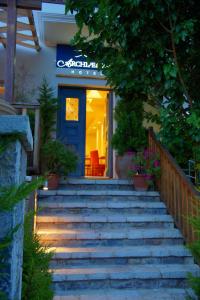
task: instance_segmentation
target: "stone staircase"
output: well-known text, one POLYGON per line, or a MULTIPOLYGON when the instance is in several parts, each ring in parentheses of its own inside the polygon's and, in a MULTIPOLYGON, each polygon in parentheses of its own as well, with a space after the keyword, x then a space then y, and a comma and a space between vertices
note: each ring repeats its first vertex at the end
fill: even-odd
POLYGON ((128 182, 123 180, 102 180, 70 179, 67 184, 63 181, 59 190, 55 191, 40 191, 38 203, 40 210, 37 216, 37 231, 44 245, 50 245, 55 252, 51 264, 53 272, 53 288, 55 292, 54 300, 105 300, 178 299, 185 299, 190 291, 187 287, 187 277, 188 271, 198 276, 199 270, 190 253, 183 245, 183 239, 178 229, 174 228, 173 218, 167 214, 165 205, 160 200, 158 192, 136 192, 128 182))

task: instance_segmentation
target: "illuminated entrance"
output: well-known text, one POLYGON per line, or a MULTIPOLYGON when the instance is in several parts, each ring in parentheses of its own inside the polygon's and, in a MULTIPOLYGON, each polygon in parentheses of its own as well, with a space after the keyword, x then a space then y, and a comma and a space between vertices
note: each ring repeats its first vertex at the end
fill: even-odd
POLYGON ((86 141, 85 146, 85 176, 95 176, 105 177, 108 173, 108 149, 109 145, 108 141, 109 119, 109 107, 108 103, 109 99, 109 91, 93 90, 87 90, 86 93, 86 141))
POLYGON ((79 161, 77 169, 75 173, 71 174, 71 176, 82 177, 112 177, 112 150, 110 146, 110 142, 112 134, 112 103, 111 92, 104 90, 89 89, 83 88, 76 88, 60 87, 58 95, 59 99, 59 107, 57 129, 57 138, 63 142, 63 143, 72 147, 79 157, 79 161))

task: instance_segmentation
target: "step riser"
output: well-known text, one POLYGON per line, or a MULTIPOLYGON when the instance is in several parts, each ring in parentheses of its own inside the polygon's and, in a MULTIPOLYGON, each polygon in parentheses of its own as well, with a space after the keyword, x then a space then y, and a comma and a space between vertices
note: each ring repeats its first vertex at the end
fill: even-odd
POLYGON ((153 245, 179 245, 183 244, 183 239, 181 238, 169 238, 149 239, 116 239, 108 240, 110 239, 94 240, 77 240, 73 239, 69 240, 59 240, 45 239, 45 240, 41 238, 41 241, 43 245, 47 245, 51 247, 81 247, 112 246, 122 246, 120 247, 128 246, 132 246, 153 245))
POLYGON ((71 190, 105 190, 126 190, 133 191, 134 189, 134 188, 133 184, 119 185, 100 184, 92 185, 94 184, 82 185, 78 184, 74 185, 70 184, 66 186, 67 185, 61 184, 58 186, 62 189, 71 190))
POLYGON ((158 290, 152 289, 124 289, 120 290, 112 289, 109 290, 105 289, 88 291, 88 290, 76 292, 75 290, 75 295, 73 291, 69 293, 67 292, 57 292, 55 297, 52 299, 57 300, 112 300, 166 300, 180 300, 187 299, 188 295, 191 294, 191 290, 183 289, 170 289, 164 288, 166 289, 156 289, 158 290))
POLYGON ((143 196, 123 195, 105 195, 99 194, 101 195, 59 195, 45 196, 41 195, 40 197, 40 201, 44 200, 43 199, 54 202, 58 201, 59 202, 65 202, 82 201, 84 202, 89 200, 90 201, 114 201, 118 202, 127 201, 136 201, 155 202, 160 202, 160 197, 158 196, 143 196))
POLYGON ((194 260, 190 257, 182 257, 172 256, 170 257, 142 257, 144 258, 139 257, 135 258, 136 257, 122 258, 117 257, 111 258, 103 258, 81 259, 76 258, 72 259, 54 259, 51 261, 50 268, 66 268, 71 266, 75 266, 79 267, 81 266, 96 265, 106 265, 104 266, 111 265, 131 265, 152 264, 192 264, 194 260))
POLYGON ((166 209, 164 208, 159 208, 161 209, 155 208, 105 208, 72 208, 56 207, 56 208, 45 206, 45 207, 39 204, 38 207, 42 212, 44 214, 60 213, 73 214, 73 215, 80 214, 84 215, 85 214, 97 214, 104 215, 120 213, 123 214, 123 213, 136 214, 151 214, 162 215, 166 214, 166 209))
POLYGON ((141 222, 133 223, 135 222, 125 223, 127 222, 121 223, 116 222, 110 223, 97 223, 93 222, 89 223, 61 223, 39 223, 38 221, 37 225, 37 229, 65 229, 100 229, 104 230, 119 229, 134 229, 139 228, 144 229, 163 228, 168 229, 166 228, 173 229, 175 225, 171 222, 141 222))
POLYGON ((183 288, 187 287, 187 280, 182 278, 180 279, 163 279, 159 278, 151 279, 141 279, 137 278, 139 279, 117 280, 112 279, 104 280, 91 280, 85 281, 81 280, 73 281, 54 282, 53 287, 54 291, 65 291, 69 290, 86 289, 92 289, 113 288, 119 289, 124 288, 155 288, 153 289, 160 288, 183 288))

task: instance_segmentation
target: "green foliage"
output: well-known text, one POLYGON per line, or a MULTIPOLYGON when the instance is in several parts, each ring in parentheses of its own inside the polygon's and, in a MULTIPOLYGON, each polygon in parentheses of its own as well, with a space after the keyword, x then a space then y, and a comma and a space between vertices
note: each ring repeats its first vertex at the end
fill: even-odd
POLYGON ((190 108, 188 107, 184 109, 183 106, 184 105, 180 106, 176 103, 171 102, 169 105, 161 110, 161 125, 160 136, 161 140, 166 146, 182 167, 187 167, 188 161, 190 159, 194 159, 198 164, 200 161, 200 115, 198 107, 190 108))
MULTIPOLYGON (((22 183, 21 185, 17 186, 13 186, 2 188, 0 188, 0 212, 11 211, 15 205, 21 201, 22 200, 28 197, 29 194, 38 188, 43 184, 44 180, 43 178, 39 178, 34 180, 30 183, 22 183)), ((7 280, 7 273, 6 269, 7 265, 6 260, 6 254, 11 242, 12 242, 13 236, 16 233, 20 226, 20 224, 19 224, 9 232, 7 234, 1 241, 0 244, 0 267, 1 271, 0 274, 0 278, 5 281, 7 280)), ((14 138, 15 137, 10 138, 10 136, 3 145, 3 148, 5 152, 6 147, 14 138)), ((4 292, 0 290, 0 296, 2 300, 7 298, 4 292)))
POLYGON ((136 151, 142 148, 146 145, 147 140, 146 139, 145 129, 144 129, 142 124, 143 116, 143 106, 142 102, 130 102, 123 100, 119 100, 115 108, 115 118, 117 123, 117 127, 115 132, 112 138, 112 145, 117 151, 119 155, 123 155, 127 151, 136 151))
MULTIPOLYGON (((189 220, 193 227, 198 237, 198 238, 196 241, 189 245, 188 246, 192 252, 192 253, 196 260, 199 265, 200 263, 200 210, 199 213, 197 217, 190 217, 189 220)), ((189 278, 188 276, 190 286, 192 287, 199 300, 200 298, 200 277, 195 277, 191 274, 189 274, 189 278)))
MULTIPOLYGON (((0 278, 1 282, 6 282, 8 279, 7 266, 6 255, 13 238, 14 234, 16 233, 20 226, 21 225, 17 225, 16 227, 9 232, 7 234, 2 240, 1 238, 0 245, 0 278)), ((3 300, 8 300, 6 295, 2 289, 4 288, 1 285, 0 290, 0 299, 3 300)))
POLYGON ((2 155, 10 144, 18 139, 20 139, 20 134, 14 134, 10 135, 5 135, 1 136, 0 145, 0 156, 2 155))
POLYGON ((53 91, 51 87, 49 85, 46 79, 44 78, 42 83, 40 87, 40 95, 38 100, 40 104, 41 122, 41 145, 43 145, 50 140, 52 131, 53 131, 55 124, 56 116, 58 107, 57 100, 53 95, 53 91))
POLYGON ((200 61, 199 57, 200 49, 199 37, 200 33, 200 3, 196 0, 179 0, 157 1, 153 0, 145 1, 131 1, 123 0, 117 2, 113 0, 106 1, 102 0, 90 0, 86 1, 78 0, 66 0, 66 9, 76 11, 75 18, 80 29, 73 42, 80 49, 89 56, 89 59, 94 60, 98 63, 100 68, 106 76, 110 84, 122 98, 130 92, 151 97, 157 103, 161 103, 164 96, 169 99, 175 99, 179 101, 185 94, 185 101, 190 105, 199 100, 200 88, 199 84, 200 74, 200 61), (89 30, 88 37, 82 34, 85 24, 89 30))
POLYGON ((49 300, 53 299, 53 292, 51 288, 51 283, 52 281, 51 274, 49 271, 49 263, 52 257, 52 253, 48 252, 48 248, 42 247, 39 240, 38 236, 32 232, 32 224, 31 219, 29 214, 25 219, 24 230, 24 242, 23 265, 23 279, 22 300, 49 300))
MULTIPOLYGON (((138 1, 129 1, 125 0, 119 1, 90 0, 86 1, 78 0, 66 0, 66 9, 76 11, 75 18, 80 30, 76 35, 73 41, 74 45, 88 55, 88 60, 95 60, 113 88, 118 95, 129 102, 137 102, 146 101, 153 105, 161 106, 164 98, 170 106, 162 110, 161 131, 162 140, 183 167, 189 158, 196 156, 199 146, 199 138, 198 121, 200 102, 200 44, 199 40, 200 32, 200 2, 196 0, 138 1), (82 34, 85 25, 90 33, 86 36, 82 34), (183 102, 188 109, 190 117, 183 108, 183 102), (130 93, 132 97, 127 100, 130 93)), ((125 131, 129 131, 129 120, 120 123, 118 131, 114 137, 113 146, 122 153, 128 148, 132 149, 133 141, 127 142, 125 131)), ((136 123, 137 111, 131 111, 133 123, 136 123)), ((138 143, 137 136, 134 141, 137 149, 138 143)), ((152 116, 149 114, 145 114, 150 120, 152 116)), ((142 116, 139 114, 138 119, 142 116)))
POLYGON ((68 147, 62 144, 60 141, 54 140, 55 141, 50 141, 43 146, 42 151, 42 155, 45 162, 45 164, 46 172, 50 173, 54 173, 60 175, 64 175, 66 176, 71 172, 75 171, 77 165, 78 159, 77 155, 68 147))
POLYGON ((26 198, 35 190, 39 187, 44 183, 44 179, 41 177, 37 179, 35 179, 29 183, 25 182, 18 186, 14 186, 4 187, 0 188, 0 211, 10 211, 17 203, 26 198))
MULTIPOLYGON (((161 123, 160 116, 159 114, 150 112, 144 111, 144 119, 148 122, 146 123, 150 122, 160 125, 161 123)), ((158 109, 159 111, 159 108, 158 109)))

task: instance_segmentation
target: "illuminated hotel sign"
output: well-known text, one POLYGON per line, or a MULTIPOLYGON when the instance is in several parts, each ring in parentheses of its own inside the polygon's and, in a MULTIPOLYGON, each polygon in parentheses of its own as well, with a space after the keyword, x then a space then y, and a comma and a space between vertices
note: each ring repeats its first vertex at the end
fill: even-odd
POLYGON ((87 60, 87 56, 82 54, 81 50, 77 50, 73 47, 68 45, 57 45, 57 53, 56 64, 57 68, 64 70, 66 73, 70 74, 74 74, 90 76, 98 76, 102 77, 103 75, 102 73, 98 71, 98 65, 94 62, 88 62, 87 60))

